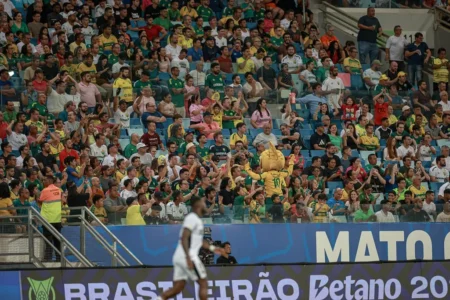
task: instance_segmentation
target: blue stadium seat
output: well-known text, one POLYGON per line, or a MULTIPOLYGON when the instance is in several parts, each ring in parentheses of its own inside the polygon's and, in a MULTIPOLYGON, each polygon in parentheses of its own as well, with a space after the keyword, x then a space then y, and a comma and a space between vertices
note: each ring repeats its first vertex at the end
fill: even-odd
POLYGON ((312 128, 311 124, 304 122, 302 123, 301 124, 302 129, 308 129, 312 130, 312 128))
POLYGON ((131 40, 135 40, 139 38, 139 33, 135 31, 128 30, 126 33, 130 36, 131 40))
POLYGON ((361 76, 362 75, 356 74, 352 75, 351 76, 351 90, 360 90, 365 89, 364 83, 361 76))
POLYGON ((290 155, 291 151, 292 150, 284 149, 286 150, 282 150, 283 157, 284 156, 286 157, 290 155))
POLYGON ((310 136, 315 132, 311 129, 300 129, 300 132, 301 136, 310 136))
POLYGON ((282 134, 280 129, 272 129, 272 133, 276 136, 281 136, 282 134))
POLYGON ((321 156, 325 155, 325 150, 310 150, 311 156, 312 157, 316 156, 323 157, 321 156))
POLYGON ((257 128, 255 129, 253 128, 248 131, 250 131, 250 135, 253 137, 257 137, 255 136, 257 135, 262 132, 263 132, 262 128, 257 128))
POLYGON ((329 181, 328 183, 327 181, 327 186, 331 194, 338 188, 343 188, 343 184, 342 181, 329 181))
POLYGON ((335 64, 335 67, 337 67, 339 72, 339 73, 343 73, 344 71, 344 69, 342 65, 340 64, 335 64))
POLYGON ((12 76, 14 77, 10 77, 10 81, 13 83, 13 87, 17 90, 19 89, 23 89, 24 84, 23 83, 22 79, 19 77, 12 76))
POLYGON ((146 26, 146 21, 142 20, 140 20, 137 22, 137 26, 139 27, 143 27, 146 26))
POLYGON ((306 148, 310 149, 310 136, 305 136, 307 137, 302 137, 303 143, 306 147, 306 148))
POLYGON ((195 70, 196 68, 197 62, 194 61, 189 63, 190 67, 190 70, 195 70))
POLYGON ((120 136, 121 140, 123 138, 127 138, 129 137, 127 129, 123 129, 123 127, 120 131, 120 136))
POLYGON ((125 148, 129 143, 130 142, 128 138, 124 139, 120 138, 122 139, 119 139, 119 143, 121 146, 122 150, 126 149, 125 148))
POLYGON ((422 161, 422 164, 424 168, 431 168, 431 161, 422 161))
POLYGON ((436 195, 437 195, 439 190, 444 183, 438 182, 430 182, 430 188, 433 192, 434 190, 436 195))
POLYGON ((131 118, 130 121, 130 128, 141 128, 142 126, 141 119, 139 118, 131 118))
POLYGON ((222 131, 223 137, 229 139, 229 138, 231 135, 230 130, 228 129, 222 129, 222 131))
POLYGON ((134 133, 138 134, 140 137, 144 134, 144 130, 141 128, 135 128, 131 129, 132 128, 128 129, 128 132, 130 136, 134 133))
POLYGON ((363 71, 364 71, 370 68, 370 64, 362 64, 362 67, 363 71))
POLYGON ((232 82, 232 77, 235 75, 232 73, 226 73, 225 76, 226 76, 225 79, 225 84, 228 85, 232 84, 233 80, 232 82))
POLYGON ((300 152, 301 154, 305 159, 310 157, 310 153, 309 150, 301 150, 300 152))
POLYGON ((273 62, 272 67, 278 75, 279 72, 281 70, 279 68, 279 64, 278 63, 274 63, 273 62))

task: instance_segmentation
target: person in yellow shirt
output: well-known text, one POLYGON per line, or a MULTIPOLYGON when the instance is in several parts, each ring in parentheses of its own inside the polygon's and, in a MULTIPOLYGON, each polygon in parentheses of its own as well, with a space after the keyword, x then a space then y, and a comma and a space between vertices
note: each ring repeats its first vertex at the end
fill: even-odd
POLYGON ((145 210, 140 206, 138 200, 137 202, 137 197, 130 197, 125 200, 128 206, 128 207, 126 215, 126 225, 144 225, 146 224, 142 216, 143 213, 145 213, 145 210))
POLYGON ((345 70, 346 73, 355 74, 361 74, 363 73, 362 66, 360 62, 356 57, 358 53, 358 51, 355 46, 348 49, 349 53, 349 57, 345 58, 343 63, 345 70))
POLYGON ((413 195, 412 195, 414 200, 414 198, 419 198, 423 200, 425 199, 425 196, 428 189, 424 186, 421 185, 421 177, 419 176, 414 176, 412 180, 412 184, 409 188, 409 191, 411 191, 413 195))
POLYGON ((380 149, 380 143, 378 138, 374 134, 374 126, 371 124, 367 124, 365 128, 366 130, 366 134, 360 137, 361 143, 361 148, 362 146, 365 150, 372 151, 379 151, 380 149))
POLYGON ((446 83, 448 89, 449 70, 450 66, 449 60, 445 57, 446 55, 446 50, 443 48, 439 48, 438 51, 438 57, 433 59, 433 80, 434 90, 437 90, 438 88, 439 83, 442 82, 446 83))
POLYGON ((103 32, 104 33, 99 36, 99 40, 100 44, 103 48, 104 51, 111 51, 114 44, 119 42, 118 41, 117 38, 113 35, 112 34, 112 30, 110 25, 106 25, 104 28, 103 32))
POLYGON ((193 40, 191 37, 193 32, 191 28, 187 27, 186 27, 182 29, 182 31, 183 35, 180 35, 178 38, 178 44, 182 43, 181 44, 182 48, 187 49, 192 48, 193 46, 193 40))
POLYGON ((324 193, 320 194, 319 193, 318 200, 316 203, 315 201, 310 204, 311 209, 312 207, 312 212, 314 216, 314 222, 317 223, 324 223, 328 221, 328 212, 330 211, 330 207, 327 205, 326 200, 327 202, 327 197, 324 193))
POLYGON ((87 54, 82 58, 84 59, 83 62, 78 65, 76 72, 79 75, 84 72, 88 72, 92 75, 91 76, 90 82, 94 84, 96 83, 96 74, 97 72, 96 67, 93 63, 93 55, 91 54, 87 54))
POLYGON ((233 149, 234 149, 237 142, 240 141, 242 142, 246 149, 248 145, 248 142, 246 134, 245 136, 246 128, 246 124, 242 122, 241 122, 236 125, 237 131, 230 136, 230 148, 233 149))
POLYGON ((133 90, 132 83, 129 77, 129 67, 124 66, 120 70, 120 76, 114 81, 113 86, 113 94, 115 99, 114 100, 115 102, 119 100, 118 98, 125 100, 128 104, 132 104, 133 100, 133 90))
MULTIPOLYGON (((101 222, 104 224, 108 224, 107 213, 104 207, 104 202, 103 204, 104 198, 100 195, 97 194, 93 196, 93 204, 90 208, 90 210, 99 220, 101 222)), ((92 225, 99 225, 101 224, 96 224, 98 223, 94 221, 90 221, 92 225)))
POLYGON ((237 73, 240 74, 245 74, 248 72, 252 73, 256 73, 254 61, 251 58, 251 53, 249 48, 245 48, 243 55, 244 56, 237 59, 238 70, 237 73))
POLYGON ((180 15, 183 17, 187 15, 194 19, 198 17, 198 14, 194 7, 195 3, 195 1, 193 0, 189 0, 186 4, 186 6, 182 7, 180 11, 180 15))

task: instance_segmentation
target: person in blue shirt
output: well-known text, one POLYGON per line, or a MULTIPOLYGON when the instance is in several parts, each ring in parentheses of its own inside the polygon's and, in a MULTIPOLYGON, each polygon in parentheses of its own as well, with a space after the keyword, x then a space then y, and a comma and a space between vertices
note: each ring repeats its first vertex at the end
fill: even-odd
POLYGON ((331 198, 327 201, 327 205, 330 207, 332 215, 335 216, 341 216, 345 215, 346 209, 345 203, 342 199, 343 193, 343 189, 339 188, 336 188, 334 192, 333 197, 331 198))
POLYGON ((409 44, 406 48, 405 57, 407 60, 408 64, 407 68, 408 80, 410 84, 415 85, 422 79, 422 74, 423 64, 428 62, 431 56, 431 52, 427 44, 423 40, 423 33, 418 32, 414 35, 415 39, 414 43, 409 44))
POLYGON ((4 69, 0 71, 0 86, 1 104, 4 105, 9 101, 14 101, 15 99, 14 98, 16 94, 13 83, 9 80, 10 77, 8 69, 4 69))
POLYGON ((67 176, 67 181, 71 181, 75 183, 77 187, 83 183, 83 178, 84 170, 86 166, 85 164, 82 165, 78 173, 76 169, 77 165, 77 163, 76 158, 72 156, 69 156, 65 158, 64 162, 67 167, 66 168, 65 172, 67 173, 68 177, 67 176))
POLYGON ((203 53, 202 49, 201 38, 195 38, 193 41, 193 47, 188 49, 187 56, 188 61, 191 62, 203 61, 203 53))
POLYGON ((146 129, 148 121, 152 121, 156 123, 156 127, 159 129, 164 129, 164 125, 163 124, 166 120, 166 119, 160 112, 156 111, 156 104, 153 102, 146 104, 146 112, 143 113, 141 117, 142 125, 143 123, 143 128, 146 129))
POLYGON ((323 96, 322 97, 322 93, 321 84, 317 83, 313 83, 311 86, 313 93, 301 98, 297 98, 295 102, 305 104, 309 107, 310 113, 312 116, 317 111, 320 104, 328 103, 327 102, 327 98, 323 96))

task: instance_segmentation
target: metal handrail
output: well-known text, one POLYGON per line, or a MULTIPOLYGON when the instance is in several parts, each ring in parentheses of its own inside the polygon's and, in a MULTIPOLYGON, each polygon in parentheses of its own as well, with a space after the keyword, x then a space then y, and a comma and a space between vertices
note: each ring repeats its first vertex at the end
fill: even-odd
MULTIPOLYGON (((84 219, 89 226, 93 228, 91 224, 86 220, 86 215, 97 222, 99 224, 98 226, 102 228, 109 236, 113 241, 113 243, 112 247, 116 249, 116 253, 117 257, 121 257, 117 250, 117 245, 121 247, 138 265, 143 265, 143 264, 125 245, 103 224, 87 207, 83 207, 82 210, 82 220, 84 219)), ((94 229, 95 232, 107 242, 102 235, 98 234, 98 232, 94 229)))
MULTIPOLYGON (((358 19, 350 15, 344 10, 333 5, 323 0, 322 5, 319 9, 325 14, 329 14, 328 18, 329 17, 333 18, 337 20, 343 24, 346 24, 347 29, 354 31, 356 35, 358 31, 357 23, 358 25, 358 19), (337 14, 335 15, 331 15, 329 10, 334 10, 337 14), (356 23, 356 26, 352 24, 352 23, 356 23)), ((386 41, 389 37, 389 35, 388 35, 383 32, 377 37, 377 43, 382 46, 385 46, 386 41)))
MULTIPOLYGON (((94 265, 82 254, 61 234, 46 220, 45 220, 35 208, 30 206, 31 207, 20 208, 23 209, 28 209, 28 228, 33 229, 37 233, 41 235, 45 240, 45 242, 50 244, 55 250, 60 252, 61 256, 62 262, 65 263, 65 247, 86 267, 93 267, 94 265), (49 242, 32 222, 36 219, 43 226, 52 234, 54 238, 58 239, 61 244, 61 250, 56 249, 53 244, 49 242)), ((30 254, 30 258, 34 259, 34 245, 31 245, 33 248, 30 254)), ((29 230, 29 235, 30 233, 31 230, 29 230)))
POLYGON ((450 11, 447 10, 440 7, 435 7, 434 10, 434 20, 435 18, 434 27, 435 31, 440 23, 446 26, 447 26, 446 29, 450 29, 450 23, 446 21, 441 18, 442 15, 445 15, 450 18, 450 11))

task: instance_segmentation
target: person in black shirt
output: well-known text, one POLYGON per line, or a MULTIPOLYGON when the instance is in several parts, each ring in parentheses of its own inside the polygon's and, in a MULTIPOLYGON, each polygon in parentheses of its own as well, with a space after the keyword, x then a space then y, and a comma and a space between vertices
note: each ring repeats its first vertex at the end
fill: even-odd
POLYGON ((230 154, 230 149, 226 146, 224 145, 223 136, 221 132, 216 132, 214 135, 215 145, 210 146, 210 153, 219 157, 220 161, 224 162, 227 160, 228 154, 229 152, 230 154))
POLYGON ((268 213, 271 215, 272 223, 285 223, 285 221, 283 217, 283 205, 280 200, 280 196, 276 194, 273 194, 271 197, 273 203, 269 209, 268 208, 268 213))
POLYGON ((226 177, 222 179, 220 186, 219 199, 221 199, 222 204, 226 206, 232 206, 234 203, 234 192, 231 190, 232 182, 231 178, 227 177, 226 177))
POLYGON ((309 176, 313 175, 313 172, 315 168, 319 168, 321 171, 320 177, 321 176, 323 175, 321 167, 322 165, 322 160, 320 157, 316 156, 312 158, 312 162, 311 166, 307 168, 304 171, 304 175, 305 173, 309 176))
POLYGON ((323 165, 326 166, 328 165, 328 161, 331 159, 335 159, 336 163, 336 167, 340 167, 341 166, 341 162, 339 157, 336 155, 334 154, 338 151, 337 150, 336 146, 331 143, 328 143, 326 146, 326 153, 321 158, 323 165))
POLYGON ((219 257, 216 262, 218 264, 238 264, 237 260, 233 256, 229 255, 231 254, 231 245, 229 242, 225 242, 220 246, 225 250, 225 254, 219 257))
POLYGON ((330 143, 330 139, 328 135, 324 133, 324 124, 320 123, 316 125, 316 132, 311 136, 310 141, 310 149, 315 150, 326 150, 325 146, 329 143, 330 143))
POLYGON ((423 203, 422 199, 418 198, 414 199, 414 203, 415 201, 414 208, 409 211, 406 215, 405 218, 407 222, 426 222, 430 221, 430 218, 428 214, 422 209, 423 205, 423 203))
POLYGON ((159 0, 153 0, 152 3, 152 5, 147 6, 144 13, 144 17, 147 21, 148 17, 152 17, 154 19, 158 18, 160 16, 160 12, 162 9, 163 8, 159 6, 159 0))
POLYGON ((113 17, 113 11, 111 7, 107 7, 106 6, 104 15, 98 18, 97 19, 96 23, 97 27, 99 30, 99 34, 101 34, 105 25, 109 24, 109 19, 113 17))
POLYGON ((55 64, 55 60, 53 54, 46 54, 44 55, 45 61, 45 66, 44 64, 41 68, 47 80, 51 80, 55 78, 58 75, 59 71, 59 67, 55 64))
POLYGON ((151 208, 151 212, 150 215, 144 217, 144 219, 147 225, 156 225, 165 224, 164 220, 160 218, 160 213, 162 210, 162 208, 160 204, 156 203, 154 203, 151 208))
POLYGON ((128 12, 126 7, 122 7, 121 6, 119 15, 116 15, 115 18, 115 23, 118 27, 122 22, 126 23, 127 27, 130 26, 130 19, 128 15, 128 12))
POLYGON ((140 0, 133 0, 131 5, 128 9, 128 16, 133 20, 138 20, 142 19, 142 10, 140 6, 140 0))
POLYGON ((220 49, 216 46, 215 45, 215 38, 213 37, 208 37, 203 48, 204 61, 208 62, 208 61, 212 62, 215 59, 220 55, 220 49))

